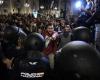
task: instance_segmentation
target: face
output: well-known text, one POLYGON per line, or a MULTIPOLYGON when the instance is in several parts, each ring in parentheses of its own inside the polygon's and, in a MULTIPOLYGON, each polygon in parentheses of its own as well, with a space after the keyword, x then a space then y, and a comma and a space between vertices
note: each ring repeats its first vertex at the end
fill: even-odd
POLYGON ((47 29, 48 32, 51 33, 54 31, 54 27, 52 26, 48 26, 47 29))
POLYGON ((65 33, 66 32, 70 32, 71 30, 69 25, 66 25, 64 28, 65 33))
POLYGON ((38 33, 42 33, 42 29, 38 29, 38 33))

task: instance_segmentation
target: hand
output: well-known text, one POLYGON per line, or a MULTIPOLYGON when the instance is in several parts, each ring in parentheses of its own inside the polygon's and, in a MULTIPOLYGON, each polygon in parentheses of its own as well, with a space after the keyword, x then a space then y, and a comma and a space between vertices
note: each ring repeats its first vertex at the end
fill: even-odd
POLYGON ((51 37, 51 40, 56 40, 56 37, 51 37))
POLYGON ((14 58, 10 59, 7 58, 3 59, 3 63, 6 64, 7 68, 10 69, 11 69, 11 65, 14 58))
POLYGON ((52 40, 56 40, 56 39, 58 35, 58 33, 54 33, 52 36, 52 40))

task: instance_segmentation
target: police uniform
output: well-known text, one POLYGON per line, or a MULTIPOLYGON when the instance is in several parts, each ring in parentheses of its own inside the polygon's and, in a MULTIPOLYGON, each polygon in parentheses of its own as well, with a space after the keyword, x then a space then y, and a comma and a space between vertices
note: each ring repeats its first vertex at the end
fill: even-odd
POLYGON ((13 62, 12 67, 14 71, 15 76, 15 80, 51 80, 52 76, 51 78, 51 72, 52 72, 50 68, 50 65, 48 59, 44 56, 42 52, 45 46, 45 41, 42 35, 38 33, 32 33, 34 34, 30 34, 27 38, 24 43, 24 48, 22 50, 22 54, 20 51, 21 55, 15 58, 13 62))

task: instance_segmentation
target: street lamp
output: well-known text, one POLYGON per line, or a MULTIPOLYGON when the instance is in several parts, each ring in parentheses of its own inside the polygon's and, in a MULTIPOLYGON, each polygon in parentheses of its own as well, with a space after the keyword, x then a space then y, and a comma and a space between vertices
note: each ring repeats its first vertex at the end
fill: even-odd
POLYGON ((44 9, 44 6, 40 6, 40 9, 44 9))
POLYGON ((54 7, 54 10, 57 10, 57 7, 54 7))
POLYGON ((80 0, 76 2, 75 7, 77 8, 81 8, 82 6, 82 2, 80 0))
POLYGON ((4 1, 2 0, 0 0, 0 5, 2 5, 4 1))
POLYGON ((27 3, 24 4, 25 7, 29 7, 31 5, 27 3))

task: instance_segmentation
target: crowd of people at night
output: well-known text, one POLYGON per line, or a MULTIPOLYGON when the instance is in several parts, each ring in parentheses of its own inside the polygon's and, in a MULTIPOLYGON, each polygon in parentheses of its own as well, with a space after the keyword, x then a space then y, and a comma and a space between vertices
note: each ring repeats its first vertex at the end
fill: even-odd
POLYGON ((100 58, 98 54, 100 53, 100 16, 99 18, 100 10, 100 0, 98 0, 95 2, 91 0, 86 0, 87 3, 85 8, 80 10, 81 11, 76 21, 73 21, 74 17, 70 18, 72 20, 70 20, 63 18, 52 18, 48 19, 42 18, 36 18, 31 14, 17 14, 19 13, 4 15, 0 15, 0 80, 67 80, 67 79, 74 80, 99 80, 100 78, 100 63, 97 61, 100 61, 100 58), (68 78, 66 79, 66 74, 68 78), (79 54, 82 53, 82 56, 79 54), (83 54, 83 53, 87 53, 88 54, 83 54), (78 57, 80 56, 81 58, 78 57))

